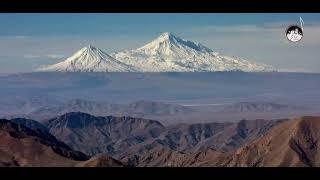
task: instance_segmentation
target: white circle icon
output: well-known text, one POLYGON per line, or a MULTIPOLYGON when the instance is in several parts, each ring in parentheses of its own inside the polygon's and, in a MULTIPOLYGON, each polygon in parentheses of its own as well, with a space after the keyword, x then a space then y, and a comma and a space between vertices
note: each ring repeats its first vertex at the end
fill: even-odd
POLYGON ((303 32, 302 28, 297 25, 292 25, 288 27, 286 31, 286 36, 289 41, 293 42, 297 42, 301 40, 303 36, 303 32))

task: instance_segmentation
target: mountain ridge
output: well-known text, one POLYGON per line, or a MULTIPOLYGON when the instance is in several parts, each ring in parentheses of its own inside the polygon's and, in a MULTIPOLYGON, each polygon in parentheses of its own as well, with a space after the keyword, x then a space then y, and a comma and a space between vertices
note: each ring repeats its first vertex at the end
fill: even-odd
MULTIPOLYGON (((52 127, 57 128, 54 132, 59 138, 66 132, 73 132, 71 139, 78 137, 87 146, 97 138, 92 132, 103 132, 109 135, 113 134, 108 141, 112 143, 106 148, 125 149, 119 153, 113 155, 115 159, 107 154, 96 152, 94 156, 90 158, 78 151, 74 151, 61 141, 60 142, 47 132, 42 132, 35 126, 30 126, 33 130, 7 120, 0 120, 0 166, 47 166, 116 167, 130 166, 138 167, 227 167, 320 167, 319 149, 320 127, 320 117, 314 116, 305 116, 274 121, 266 120, 247 121, 243 120, 238 123, 213 123, 189 125, 185 124, 167 127, 166 128, 156 121, 124 117, 120 118, 112 117, 95 117, 88 114, 74 112, 66 114, 50 122, 48 128, 52 127), (184 149, 167 146, 168 141, 182 147, 183 140, 189 140, 190 145, 196 144, 201 138, 214 137, 213 144, 228 144, 230 139, 241 143, 229 150, 225 150, 211 144, 195 151, 185 151, 184 149), (82 128, 86 128, 93 139, 83 139, 82 128), (111 125, 107 128, 102 128, 104 122, 111 125), (72 129, 60 129, 60 127, 67 127, 72 129), (101 126, 95 130, 90 128, 101 126), (30 153, 34 155, 36 150, 36 156, 30 156, 30 153), (102 131, 108 129, 112 131, 102 131), (150 137, 155 139, 150 141, 150 137), (58 154, 65 157, 56 156, 58 154), (249 136, 253 137, 246 140, 249 136)), ((24 124, 31 124, 24 121, 19 120, 24 124)))
POLYGON ((124 167, 126 165, 105 154, 99 154, 96 156, 91 157, 79 151, 75 151, 63 142, 58 140, 47 131, 40 128, 42 125, 36 123, 32 120, 28 119, 16 119, 12 120, 0 119, 0 167, 66 167, 124 167))
POLYGON ((20 124, 17 124, 5 119, 0 119, 0 166, 70 166, 78 162, 85 161, 89 159, 89 157, 81 152, 72 150, 69 146, 62 142, 57 140, 55 137, 48 133, 37 129, 33 130, 20 124))
POLYGON ((162 146, 167 149, 184 152, 192 152, 205 149, 209 147, 213 147, 225 151, 232 150, 245 142, 261 135, 268 131, 269 128, 281 122, 281 120, 274 121, 254 120, 245 120, 235 123, 209 123, 187 124, 181 124, 165 126, 157 121, 139 118, 106 116, 104 117, 96 117, 89 114, 78 112, 73 112, 58 116, 48 121, 46 125, 50 132, 60 140, 65 142, 71 147, 77 150, 84 152, 89 155, 94 155, 98 153, 107 153, 117 158, 122 155, 127 153, 129 148, 136 150, 140 148, 152 146, 157 144, 162 146))

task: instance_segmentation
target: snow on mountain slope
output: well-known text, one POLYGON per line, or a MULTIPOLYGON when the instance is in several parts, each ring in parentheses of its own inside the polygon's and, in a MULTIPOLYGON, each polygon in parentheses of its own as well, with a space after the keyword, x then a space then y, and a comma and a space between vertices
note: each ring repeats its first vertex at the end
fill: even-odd
POLYGON ((37 69, 37 71, 48 71, 69 72, 130 72, 135 71, 134 68, 115 59, 106 53, 99 49, 90 45, 88 46, 83 48, 65 60, 59 63, 51 65, 37 69))
POLYGON ((198 43, 182 39, 169 33, 163 33, 153 41, 137 49, 120 52, 111 54, 111 56, 127 64, 135 67, 138 71, 147 72, 161 72, 176 71, 180 72, 187 71, 193 72, 198 71, 225 71, 240 70, 249 72, 252 71, 274 71, 273 67, 263 64, 254 63, 241 58, 222 56, 208 48, 198 43))
POLYGON ((72 56, 65 60, 59 63, 40 68, 36 71, 81 72, 153 72, 197 72, 220 71, 230 71, 239 70, 248 72, 271 71, 276 71, 273 67, 263 64, 248 61, 241 58, 222 56, 201 44, 179 38, 169 33, 164 33, 151 42, 137 49, 128 50, 121 52, 113 53, 109 55, 99 49, 92 46, 88 46, 83 48, 72 56))

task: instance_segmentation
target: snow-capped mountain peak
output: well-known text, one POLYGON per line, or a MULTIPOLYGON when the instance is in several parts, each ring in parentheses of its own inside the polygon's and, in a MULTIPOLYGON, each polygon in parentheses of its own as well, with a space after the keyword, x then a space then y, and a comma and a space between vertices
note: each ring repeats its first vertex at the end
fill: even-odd
POLYGON ((138 50, 153 54, 160 54, 162 53, 168 55, 176 52, 173 51, 180 49, 180 50, 184 49, 188 50, 207 52, 214 52, 208 48, 205 47, 199 43, 197 43, 183 39, 174 35, 174 34, 167 32, 166 32, 161 34, 161 35, 151 42, 137 49, 138 50))
POLYGON ((149 44, 150 45, 154 45, 164 43, 166 42, 174 44, 175 43, 181 39, 177 37, 171 33, 167 32, 166 32, 164 33, 163 33, 151 42, 145 45, 147 48, 149 44))
POLYGON ((275 69, 270 66, 263 64, 254 63, 241 58, 237 58, 222 56, 201 44, 188 40, 183 39, 167 32, 166 31, 149 43, 139 48, 111 54, 111 56, 122 61, 127 64, 134 66, 138 71, 149 72, 167 72, 169 71, 178 72, 211 71, 229 71, 233 70, 252 71, 272 71, 275 69))
POLYGON ((172 35, 174 34, 167 32, 163 32, 165 33, 162 33, 159 37, 154 40, 155 41, 161 42, 171 40, 176 39, 175 35, 172 35))
POLYGON ((63 61, 56 64, 51 65, 44 67, 38 69, 38 71, 44 71, 77 72, 112 72, 121 71, 128 72, 135 71, 133 67, 130 66, 115 59, 109 55, 98 48, 95 47, 91 45, 82 48, 77 52, 75 53, 70 57, 63 61))

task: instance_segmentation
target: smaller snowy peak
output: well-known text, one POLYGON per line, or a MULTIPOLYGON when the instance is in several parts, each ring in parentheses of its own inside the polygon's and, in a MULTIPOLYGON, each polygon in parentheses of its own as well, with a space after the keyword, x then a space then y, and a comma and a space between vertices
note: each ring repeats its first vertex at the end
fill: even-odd
POLYGON ((89 52, 93 53, 94 51, 94 53, 107 54, 105 52, 98 48, 89 44, 89 45, 86 46, 81 49, 80 51, 85 52, 89 52))
POLYGON ((63 61, 56 64, 51 65, 37 69, 37 71, 70 72, 130 72, 135 71, 134 68, 112 57, 100 49, 90 45, 87 46, 82 48, 77 52, 70 57, 63 61))
POLYGON ((86 59, 84 58, 81 59, 81 57, 86 57, 88 59, 93 60, 90 62, 95 61, 99 61, 104 58, 107 58, 112 59, 112 57, 98 48, 95 47, 91 45, 89 45, 82 48, 77 52, 73 55, 67 59, 67 60, 75 62, 81 60, 86 59))

